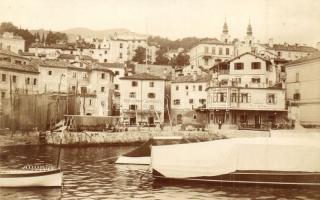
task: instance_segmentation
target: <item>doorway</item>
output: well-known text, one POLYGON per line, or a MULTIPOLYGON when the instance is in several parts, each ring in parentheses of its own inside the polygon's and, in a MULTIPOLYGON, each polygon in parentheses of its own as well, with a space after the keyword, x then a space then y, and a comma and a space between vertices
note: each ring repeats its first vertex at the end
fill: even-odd
POLYGON ((255 115, 255 128, 261 128, 261 116, 259 115, 255 115))
POLYGON ((130 124, 131 125, 136 125, 136 117, 130 117, 130 122, 129 120, 130 124))
POLYGON ((154 117, 149 117, 148 120, 148 124, 150 125, 154 125, 154 117))

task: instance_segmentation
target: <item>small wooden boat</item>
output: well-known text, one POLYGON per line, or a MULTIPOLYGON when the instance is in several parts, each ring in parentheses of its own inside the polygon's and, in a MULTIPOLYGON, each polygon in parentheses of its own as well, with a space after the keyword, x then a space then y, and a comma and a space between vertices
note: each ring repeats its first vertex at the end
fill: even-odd
POLYGON ((63 173, 60 168, 58 168, 51 166, 27 166, 22 169, 14 170, 4 170, 0 171, 0 187, 61 187, 62 185, 62 181, 63 173))
POLYGON ((267 185, 304 186, 312 186, 320 187, 320 140, 315 138, 277 138, 237 138, 198 143, 182 144, 166 146, 152 146, 151 161, 153 176, 156 180, 169 181, 197 181, 223 184, 242 184, 267 185))

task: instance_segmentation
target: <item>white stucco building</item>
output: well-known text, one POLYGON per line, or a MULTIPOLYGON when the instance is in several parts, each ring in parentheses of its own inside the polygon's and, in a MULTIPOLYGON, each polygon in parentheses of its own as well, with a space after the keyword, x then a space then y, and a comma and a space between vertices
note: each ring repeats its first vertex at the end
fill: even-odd
POLYGON ((133 125, 143 125, 141 126, 150 125, 154 125, 159 123, 163 123, 164 119, 164 115, 165 109, 164 110, 165 92, 165 79, 157 76, 151 75, 147 73, 139 73, 120 78, 121 85, 120 90, 120 106, 120 115, 122 116, 124 124, 133 125))
POLYGON ((18 36, 16 36, 12 33, 6 32, 1 35, 0 36, 0 49, 5 49, 13 52, 16 53, 24 52, 25 50, 25 41, 22 37, 18 36))

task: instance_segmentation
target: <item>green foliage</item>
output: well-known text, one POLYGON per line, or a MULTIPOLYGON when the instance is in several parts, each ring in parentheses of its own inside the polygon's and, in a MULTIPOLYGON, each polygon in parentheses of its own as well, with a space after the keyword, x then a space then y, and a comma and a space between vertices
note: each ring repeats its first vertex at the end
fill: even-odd
POLYGON ((150 44, 155 43, 159 45, 163 48, 167 50, 173 49, 184 48, 185 51, 189 51, 192 47, 198 43, 199 43, 200 39, 200 38, 193 37, 189 37, 181 39, 175 40, 171 40, 167 38, 163 38, 158 36, 151 36, 147 39, 150 44))
POLYGON ((179 53, 179 54, 172 59, 171 58, 170 64, 173 66, 186 66, 190 64, 189 59, 190 58, 188 54, 183 53, 179 53))
POLYGON ((168 65, 170 61, 164 54, 166 53, 166 49, 162 48, 160 48, 156 53, 156 59, 155 64, 160 65, 168 65))
POLYGON ((144 64, 146 59, 146 49, 142 47, 138 47, 135 51, 135 55, 133 56, 132 61, 137 62, 140 64, 144 64))
POLYGON ((65 33, 55 32, 49 31, 46 37, 45 43, 46 42, 48 44, 55 44, 59 42, 67 42, 67 35, 65 33))

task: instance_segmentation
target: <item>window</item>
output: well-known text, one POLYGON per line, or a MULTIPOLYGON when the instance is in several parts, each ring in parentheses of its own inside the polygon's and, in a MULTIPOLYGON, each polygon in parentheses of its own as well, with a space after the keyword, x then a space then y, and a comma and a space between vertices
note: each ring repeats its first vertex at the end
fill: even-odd
POLYGON ((242 63, 234 63, 234 69, 237 70, 243 70, 244 68, 244 64, 242 63))
POLYGON ((5 82, 6 80, 6 74, 2 74, 2 81, 5 82))
POLYGON ((130 98, 136 98, 136 93, 134 92, 130 92, 129 95, 130 98))
POLYGON ((220 46, 219 51, 219 55, 222 55, 223 54, 223 50, 220 46))
POLYGON ((155 96, 155 93, 148 93, 148 98, 155 98, 156 94, 155 96))
POLYGON ((299 72, 296 72, 296 82, 299 82, 299 72))
POLYGON ((52 75, 52 71, 48 71, 48 75, 52 76, 50 75, 52 75))
POLYGON ((252 83, 260 83, 260 78, 252 78, 251 82, 252 80, 252 83))
POLYGON ((185 89, 188 90, 189 86, 188 88, 188 84, 187 86, 186 84, 185 89))
POLYGON ((119 71, 115 71, 115 76, 119 75, 119 71))
POLYGON ((92 99, 89 100, 89 104, 91 107, 92 103, 92 99))
POLYGON ((1 98, 5 98, 6 93, 3 91, 1 93, 1 98))
POLYGON ((104 54, 107 54, 107 51, 104 51, 104 54))
POLYGON ((106 59, 104 59, 104 63, 107 63, 108 60, 106 59))
POLYGON ((123 54, 121 53, 119 53, 119 58, 122 59, 123 58, 123 54))
POLYGON ((250 102, 249 98, 249 94, 247 93, 241 93, 240 96, 240 102, 243 103, 249 103, 250 102))
POLYGON ((121 42, 120 44, 120 48, 123 48, 123 44, 121 42))
POLYGON ((215 54, 215 47, 212 47, 212 54, 215 54))
POLYGON ((231 102, 237 102, 237 93, 231 93, 231 102))
POLYGON ((196 89, 196 86, 194 84, 193 86, 193 91, 197 90, 196 89))
POLYGON ((87 88, 85 87, 81 87, 81 94, 86 94, 87 92, 87 88))
POLYGON ((176 91, 180 90, 179 89, 179 86, 176 86, 176 91))
POLYGON ((180 105, 180 99, 175 99, 174 101, 174 105, 180 105))
POLYGON ((202 91, 202 85, 199 85, 198 87, 198 91, 202 91))
POLYGON ((205 53, 207 54, 209 52, 209 48, 207 47, 205 47, 205 53))
POLYGON ((229 48, 226 48, 226 55, 229 55, 230 51, 229 53, 229 48))
POLYGON ((199 103, 201 104, 205 104, 206 103, 206 99, 199 99, 199 103))
POLYGON ((149 87, 154 87, 154 82, 149 82, 149 87))
POLYGON ((129 109, 132 110, 137 110, 137 105, 129 105, 129 109))
POLYGON ((132 87, 134 87, 138 86, 138 82, 136 81, 132 81, 132 87))
POLYGON ((119 85, 117 84, 113 85, 115 86, 115 90, 119 90, 119 85))
POLYGON ((105 73, 101 73, 101 79, 105 79, 105 73))
POLYGON ((12 82, 15 83, 16 83, 17 79, 17 76, 13 75, 12 78, 12 82))
POLYGON ((189 104, 193 104, 193 99, 189 99, 189 104))
POLYGON ((37 80, 38 79, 34 78, 33 85, 37 85, 37 80))
POLYGON ((293 95, 293 99, 296 100, 300 100, 300 93, 294 93, 293 95))
POLYGON ((267 95, 267 103, 270 104, 275 104, 276 102, 276 98, 275 94, 270 94, 272 93, 268 94, 267 95))
POLYGON ((83 73, 83 79, 87 78, 87 73, 83 73))
POLYGON ((105 92, 105 87, 101 87, 101 92, 105 92))
POLYGON ((251 65, 251 69, 261 69, 261 63, 259 62, 252 62, 251 65))
POLYGON ((195 114, 193 114, 193 119, 197 119, 197 115, 195 114))
POLYGON ((76 72, 73 72, 72 75, 73 78, 76 78, 77 76, 76 72))
POLYGON ((74 94, 76 90, 76 86, 72 86, 72 91, 74 94))
POLYGON ((218 93, 217 92, 218 98, 218 102, 226 102, 226 93, 220 93, 222 92, 218 93))
POLYGON ((281 52, 277 52, 279 58, 281 56, 281 52))
POLYGON ((30 78, 28 78, 30 77, 26 78, 26 84, 29 85, 30 83, 30 78))

